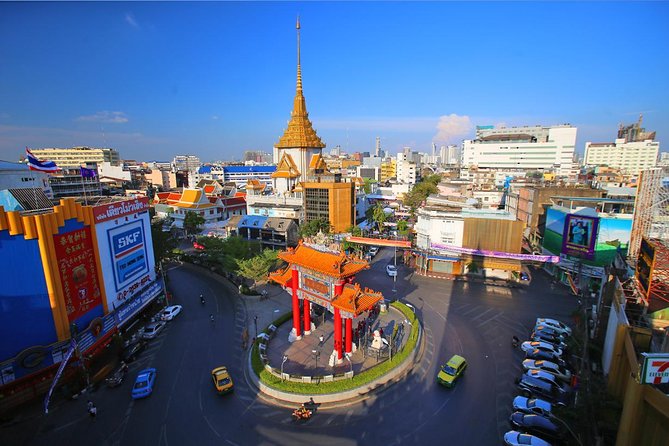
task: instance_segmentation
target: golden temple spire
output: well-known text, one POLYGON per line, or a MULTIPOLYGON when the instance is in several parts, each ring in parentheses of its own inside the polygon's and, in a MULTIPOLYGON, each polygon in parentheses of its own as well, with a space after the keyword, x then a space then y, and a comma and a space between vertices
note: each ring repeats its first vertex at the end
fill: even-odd
POLYGON ((300 24, 298 15, 296 26, 297 34, 297 83, 293 109, 291 113, 291 117, 287 128, 277 144, 274 146, 277 148, 324 148, 325 144, 321 141, 308 118, 308 113, 306 107, 306 101, 303 94, 301 69, 300 50, 300 24))

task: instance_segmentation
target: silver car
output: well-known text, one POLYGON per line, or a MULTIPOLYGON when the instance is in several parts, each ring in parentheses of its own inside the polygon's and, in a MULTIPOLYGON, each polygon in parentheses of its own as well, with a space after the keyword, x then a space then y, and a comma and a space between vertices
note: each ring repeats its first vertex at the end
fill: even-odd
POLYGON ((552 407, 551 403, 541 399, 537 398, 529 398, 521 396, 516 396, 513 401, 513 411, 521 411, 527 413, 532 413, 548 417, 552 416, 552 407))
POLYGON ((536 369, 543 370, 549 372, 553 374, 560 379, 565 382, 570 382, 572 375, 568 369, 550 361, 544 360, 540 360, 526 359, 522 362, 522 366, 525 371, 532 369, 536 369))
POLYGON ((157 321, 159 322, 154 322, 147 325, 144 329, 142 336, 143 339, 153 339, 161 332, 165 325, 165 322, 161 321, 157 321))

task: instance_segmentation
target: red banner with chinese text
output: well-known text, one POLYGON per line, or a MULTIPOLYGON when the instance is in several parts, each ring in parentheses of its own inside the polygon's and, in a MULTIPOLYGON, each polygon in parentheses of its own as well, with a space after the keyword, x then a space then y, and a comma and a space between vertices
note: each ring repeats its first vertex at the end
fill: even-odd
POLYGON ((64 234, 54 236, 55 249, 65 302, 68 321, 73 322, 102 303, 99 281, 97 274, 96 261, 92 243, 90 226, 64 234))

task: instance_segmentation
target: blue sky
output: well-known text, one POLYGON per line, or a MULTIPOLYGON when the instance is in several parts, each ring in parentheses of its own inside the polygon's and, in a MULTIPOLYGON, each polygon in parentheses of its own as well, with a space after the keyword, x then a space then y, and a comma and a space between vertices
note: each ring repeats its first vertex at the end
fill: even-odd
POLYGON ((108 146, 118 149, 124 159, 169 160, 176 154, 196 154, 204 161, 240 159, 244 150, 271 150, 287 125, 295 91, 296 57, 295 18, 301 16, 303 87, 311 120, 328 149, 340 144, 348 152, 373 150, 376 135, 381 137, 382 146, 393 154, 405 146, 428 152, 431 144, 457 143, 473 134, 474 126, 491 124, 526 125, 570 123, 578 127, 577 152, 582 152, 585 141, 613 141, 619 123, 634 123, 642 112, 646 129, 655 130, 665 152, 669 124, 669 2, 564 3, 526 2, 327 3, 319 2, 95 3, 0 3, 0 160, 16 161, 26 147, 108 146))

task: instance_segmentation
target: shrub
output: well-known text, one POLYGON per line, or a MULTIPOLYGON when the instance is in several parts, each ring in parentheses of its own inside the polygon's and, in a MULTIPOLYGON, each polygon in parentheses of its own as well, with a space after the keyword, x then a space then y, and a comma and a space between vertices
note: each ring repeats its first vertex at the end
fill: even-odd
MULTIPOLYGON (((394 302, 390 305, 399 310, 411 324, 411 331, 406 343, 393 357, 355 376, 351 379, 346 379, 330 382, 308 383, 284 381, 266 370, 260 359, 257 340, 253 347, 252 356, 252 367, 263 383, 272 388, 284 392, 309 395, 320 394, 337 393, 357 388, 369 383, 385 375, 404 361, 415 348, 418 338, 417 334, 419 329, 416 316, 407 306, 400 302, 394 302)), ((292 318, 292 312, 288 312, 275 320, 273 324, 277 327, 292 318)))

